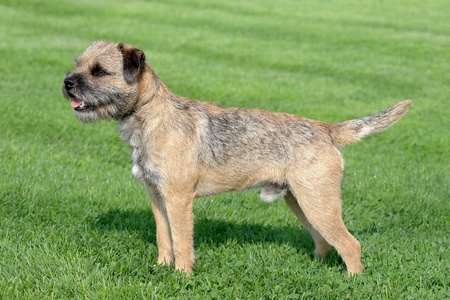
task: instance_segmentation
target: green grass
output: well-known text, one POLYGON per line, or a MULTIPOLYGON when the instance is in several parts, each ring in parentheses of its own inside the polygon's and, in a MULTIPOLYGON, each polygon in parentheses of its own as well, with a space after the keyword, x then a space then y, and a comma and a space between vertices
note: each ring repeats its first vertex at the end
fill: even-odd
POLYGON ((342 299, 346 298, 441 299, 450 298, 450 229, 450 107, 450 3, 444 0, 428 1, 223 1, 216 3, 207 0, 185 1, 0 1, 0 298, 191 298, 342 299), (401 99, 415 99, 414 107, 404 120, 383 134, 345 149, 346 175, 343 187, 345 223, 362 244, 366 272, 357 278, 349 278, 336 252, 323 262, 312 259, 313 242, 282 202, 267 205, 258 200, 257 192, 231 193, 197 201, 195 205, 195 240, 197 263, 191 279, 170 269, 156 266, 155 228, 144 189, 131 178, 129 148, 118 137, 116 124, 104 122, 85 126, 76 120, 60 91, 64 73, 72 67, 74 59, 92 40, 103 39, 133 43, 145 50, 150 62, 173 91, 187 97, 214 101, 223 105, 261 108, 298 114, 317 119, 335 121, 366 115, 401 99))

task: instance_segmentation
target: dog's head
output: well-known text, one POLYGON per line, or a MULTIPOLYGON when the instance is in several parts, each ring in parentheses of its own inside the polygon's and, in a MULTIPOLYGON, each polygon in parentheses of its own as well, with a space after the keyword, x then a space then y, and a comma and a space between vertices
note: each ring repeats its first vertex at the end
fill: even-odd
POLYGON ((82 121, 94 121, 100 118, 106 119, 110 118, 117 119, 121 119, 132 113, 139 95, 139 83, 145 70, 145 57, 144 52, 128 45, 98 41, 91 44, 80 57, 76 59, 76 65, 74 70, 68 73, 64 79, 63 90, 64 96, 71 100, 71 105, 77 116, 82 121))

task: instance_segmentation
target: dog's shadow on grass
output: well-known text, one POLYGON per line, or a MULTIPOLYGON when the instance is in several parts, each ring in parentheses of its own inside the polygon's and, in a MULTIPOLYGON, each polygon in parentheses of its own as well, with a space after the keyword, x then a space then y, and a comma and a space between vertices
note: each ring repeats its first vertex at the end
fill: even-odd
MULTIPOLYGON (((204 218, 195 218, 195 245, 204 244, 213 247, 217 247, 230 241, 236 242, 240 244, 268 244, 273 243, 281 245, 288 245, 296 249, 297 251, 305 253, 312 257, 314 247, 313 242, 309 234, 300 226, 287 226, 289 225, 278 226, 248 223, 237 223, 214 219, 204 218)), ((101 232, 122 231, 138 234, 138 236, 146 242, 152 243, 156 243, 155 223, 152 214, 150 210, 121 210, 115 209, 98 215, 92 222, 92 227, 101 232)), ((338 265, 342 264, 341 259, 334 253, 327 257, 324 261, 328 265, 338 265)))

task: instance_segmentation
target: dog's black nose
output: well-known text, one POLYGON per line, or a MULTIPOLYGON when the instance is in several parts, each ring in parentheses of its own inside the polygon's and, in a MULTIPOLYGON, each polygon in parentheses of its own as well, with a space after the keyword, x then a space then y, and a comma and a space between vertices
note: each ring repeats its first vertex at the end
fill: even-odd
POLYGON ((66 89, 70 89, 74 87, 75 83, 75 81, 73 77, 71 76, 64 78, 64 85, 66 89))

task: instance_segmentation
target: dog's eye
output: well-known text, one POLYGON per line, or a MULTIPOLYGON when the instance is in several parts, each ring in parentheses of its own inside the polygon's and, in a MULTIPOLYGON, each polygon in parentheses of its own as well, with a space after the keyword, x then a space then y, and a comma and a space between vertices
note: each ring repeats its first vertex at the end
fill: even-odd
POLYGON ((96 64, 92 67, 91 71, 91 75, 97 77, 105 76, 111 74, 103 68, 98 64, 96 64))

